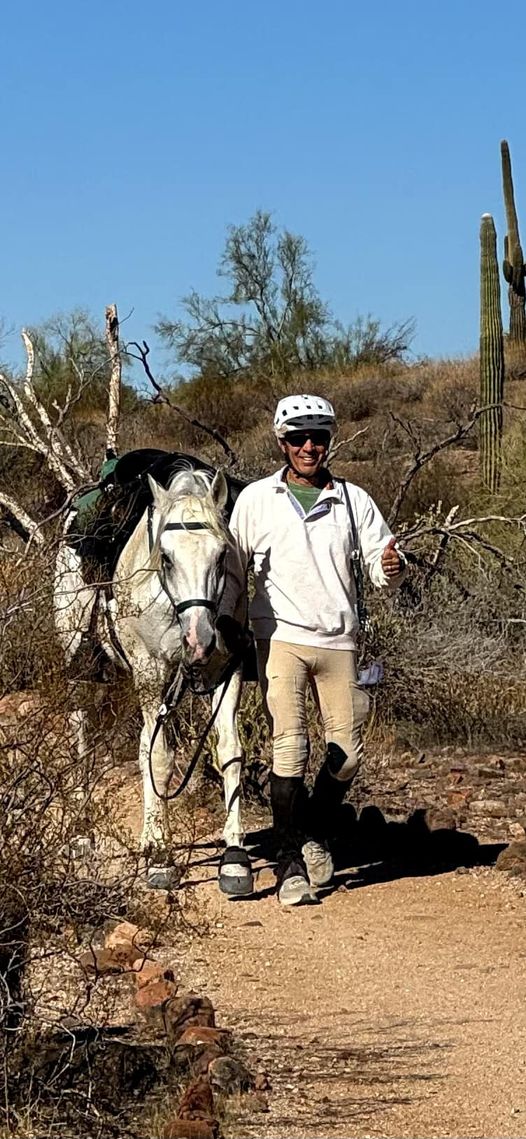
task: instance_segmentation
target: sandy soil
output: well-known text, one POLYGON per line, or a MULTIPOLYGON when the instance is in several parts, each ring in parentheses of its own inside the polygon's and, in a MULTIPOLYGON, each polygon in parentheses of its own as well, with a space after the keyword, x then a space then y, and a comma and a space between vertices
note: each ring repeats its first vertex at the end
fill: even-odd
POLYGON ((227 1120, 227 1138, 342 1139, 346 1137, 521 1137, 526 1135, 526 967, 525 902, 521 886, 489 866, 399 877, 400 869, 392 868, 392 880, 383 881, 358 870, 342 873, 320 905, 283 912, 270 889, 274 876, 265 865, 260 871, 253 900, 229 902, 217 892, 213 853, 204 843, 194 865, 197 898, 211 923, 212 937, 190 939, 184 964, 186 982, 210 995, 216 1006, 218 1023, 233 1028, 251 1068, 268 1071, 272 1084, 268 1113, 241 1112, 227 1120))

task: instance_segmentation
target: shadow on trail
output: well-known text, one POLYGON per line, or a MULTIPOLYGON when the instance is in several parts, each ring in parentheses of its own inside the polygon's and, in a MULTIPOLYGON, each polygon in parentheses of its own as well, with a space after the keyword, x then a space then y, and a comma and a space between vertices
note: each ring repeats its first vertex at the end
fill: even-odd
MULTIPOLYGON (((494 843, 481 843, 470 833, 447 828, 429 830, 424 809, 415 810, 406 821, 388 821, 380 809, 372 805, 363 808, 359 815, 351 804, 344 804, 338 813, 335 823, 335 835, 331 844, 337 876, 332 889, 345 885, 358 886, 384 882, 402 878, 446 873, 456 869, 493 865, 506 844, 494 843)), ((267 829, 247 834, 247 843, 254 857, 270 861, 274 858, 271 829, 267 829)))
MULTIPOLYGON (((399 1108, 416 1105, 431 1098, 447 1076, 446 1062, 454 1043, 447 1039, 433 1039, 435 1026, 426 1023, 424 1037, 417 1021, 381 1026, 361 1023, 345 1008, 331 1020, 330 1026, 309 1015, 266 1017, 264 1032, 259 1015, 252 1024, 249 1016, 243 1015, 243 1028, 238 1031, 250 1063, 252 1049, 257 1050, 258 1061, 269 1064, 273 1080, 273 1128, 280 1128, 280 1133, 320 1138, 350 1123, 360 1128, 370 1124, 378 1134, 389 1134, 383 1129, 390 1114, 399 1108)), ((246 1128, 242 1134, 255 1135, 254 1129, 246 1128)))
MULTIPOLYGON (((449 828, 429 829, 424 809, 417 809, 404 821, 389 821, 378 807, 371 805, 364 807, 359 814, 351 804, 344 804, 336 814, 334 836, 331 844, 336 874, 331 886, 318 892, 320 898, 342 887, 353 888, 410 877, 437 875, 459 869, 494 865, 499 854, 505 847, 506 843, 480 843, 473 834, 449 828)), ((190 867, 201 872, 198 879, 191 878, 194 886, 215 880, 222 844, 213 840, 194 844, 190 867)), ((253 862, 273 865, 275 857, 271 829, 267 827, 247 833, 246 840, 253 862)), ((261 900, 274 892, 274 886, 257 887, 253 899, 261 900)))

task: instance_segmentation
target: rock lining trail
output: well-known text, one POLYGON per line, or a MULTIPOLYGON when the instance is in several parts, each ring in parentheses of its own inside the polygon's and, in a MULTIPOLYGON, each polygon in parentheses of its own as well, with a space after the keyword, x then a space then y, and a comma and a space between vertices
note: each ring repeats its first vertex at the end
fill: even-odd
POLYGON ((211 937, 190 936, 183 962, 185 983, 209 996, 216 1007, 219 1023, 234 1030, 252 1070, 264 1069, 270 1077, 269 1112, 254 1114, 253 1107, 228 1112, 224 1128, 226 1139, 343 1139, 348 1136, 520 1138, 526 1134, 526 976, 525 901, 520 883, 488 866, 419 875, 395 876, 383 881, 356 871, 342 874, 320 906, 283 911, 272 893, 273 873, 263 864, 257 876, 255 896, 249 900, 229 902, 217 890, 214 850, 204 841, 194 853, 195 901, 210 922, 211 937))

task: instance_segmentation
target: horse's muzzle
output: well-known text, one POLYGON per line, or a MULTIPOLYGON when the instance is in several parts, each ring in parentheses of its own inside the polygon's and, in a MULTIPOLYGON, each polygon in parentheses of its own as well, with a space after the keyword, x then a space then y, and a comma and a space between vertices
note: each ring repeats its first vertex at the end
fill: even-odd
POLYGON ((201 639, 197 640, 192 646, 187 637, 183 635, 182 640, 185 665, 190 669, 200 670, 208 663, 217 646, 216 634, 212 632, 206 643, 201 639))

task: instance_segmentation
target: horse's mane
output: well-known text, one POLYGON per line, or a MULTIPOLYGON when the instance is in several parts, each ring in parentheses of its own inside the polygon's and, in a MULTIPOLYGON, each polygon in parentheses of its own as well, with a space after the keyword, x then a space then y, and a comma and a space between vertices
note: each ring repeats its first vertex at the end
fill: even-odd
POLYGON ((176 504, 181 504, 180 517, 181 523, 198 521, 203 523, 217 538, 232 545, 232 538, 221 511, 216 508, 208 497, 213 477, 203 470, 179 471, 170 482, 167 488, 171 501, 168 513, 161 516, 161 521, 149 560, 150 568, 154 570, 158 569, 160 564, 160 538, 168 515, 176 504))

